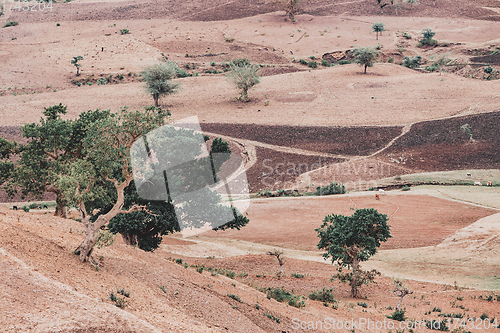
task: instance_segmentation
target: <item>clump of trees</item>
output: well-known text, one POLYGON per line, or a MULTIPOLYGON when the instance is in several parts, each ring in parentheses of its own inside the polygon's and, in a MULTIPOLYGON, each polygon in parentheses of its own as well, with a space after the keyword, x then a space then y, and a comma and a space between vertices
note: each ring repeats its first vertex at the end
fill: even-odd
POLYGON ((360 263, 367 260, 376 253, 382 242, 386 241, 391 237, 389 224, 387 224, 388 218, 385 214, 382 214, 372 208, 367 209, 358 209, 351 216, 337 215, 328 215, 324 218, 323 223, 320 228, 315 229, 320 239, 317 247, 326 251, 323 255, 324 258, 331 258, 332 264, 337 262, 338 268, 338 274, 332 278, 337 278, 342 282, 350 284, 351 290, 351 296, 355 298, 359 296, 359 288, 364 284, 368 284, 374 281, 375 277, 381 274, 375 270, 365 271, 361 269, 360 263), (345 273, 344 271, 345 267, 352 271, 345 273))
POLYGON ((382 35, 382 32, 386 30, 385 27, 384 23, 373 23, 372 26, 372 30, 376 33, 376 37, 377 41, 378 39, 379 34, 382 35))
MULTIPOLYGON (((159 246, 163 235, 180 230, 179 223, 172 200, 161 198, 141 198, 135 186, 131 163, 131 147, 146 134, 166 124, 168 114, 158 108, 152 107, 134 111, 124 107, 117 113, 99 110, 84 112, 75 120, 65 120, 60 117, 66 113, 66 106, 60 105, 45 108, 44 116, 39 123, 28 124, 23 127, 23 136, 29 140, 26 144, 15 143, 4 139, 0 140, 0 163, 2 187, 12 194, 18 192, 40 196, 47 191, 53 191, 57 196, 58 210, 65 212, 66 207, 76 207, 80 213, 81 222, 85 227, 85 237, 74 252, 83 260, 98 266, 99 262, 91 255, 97 243, 109 243, 110 238, 106 230, 122 234, 127 244, 135 245, 146 251, 153 251, 159 246)), ((200 194, 208 203, 199 209, 195 215, 187 217, 194 227, 207 224, 206 214, 219 215, 229 210, 234 218, 223 225, 214 225, 212 229, 242 228, 249 220, 234 208, 220 205, 221 196, 205 187, 200 194)), ((193 137, 192 131, 180 130, 182 136, 177 141, 160 138, 162 147, 169 147, 173 154, 180 154, 195 159, 205 149, 193 137)), ((230 153, 228 144, 217 138, 212 143, 208 158, 211 166, 210 176, 213 181, 225 160, 213 156, 218 153, 230 153)), ((187 168, 186 172, 177 174, 174 181, 184 185, 196 186, 207 182, 197 178, 192 180, 193 169, 187 168)), ((186 210, 192 203, 176 201, 186 210)))
POLYGON ((367 72, 367 67, 373 67, 373 65, 378 56, 378 52, 373 49, 374 48, 369 47, 366 47, 362 48, 357 48, 352 51, 352 55, 354 56, 354 61, 359 65, 363 67, 364 67, 364 74, 368 73, 367 72))
POLYGON ((226 74, 229 81, 234 84, 236 88, 240 90, 240 95, 237 99, 242 102, 246 102, 250 101, 248 94, 249 89, 260 83, 260 78, 258 74, 259 67, 257 65, 251 64, 248 59, 239 59, 233 60, 230 64, 230 71, 226 74))

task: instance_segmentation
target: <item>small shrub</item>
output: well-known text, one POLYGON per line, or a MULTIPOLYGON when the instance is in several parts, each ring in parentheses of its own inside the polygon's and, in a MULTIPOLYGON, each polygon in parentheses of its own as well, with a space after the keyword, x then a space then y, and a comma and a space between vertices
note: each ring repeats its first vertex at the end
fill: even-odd
POLYGON ((293 306, 299 308, 305 307, 305 303, 302 299, 302 297, 294 294, 293 291, 291 292, 286 291, 282 286, 281 290, 280 288, 275 288, 273 289, 269 287, 267 288, 260 291, 262 291, 266 293, 268 299, 272 298, 278 301, 279 302, 283 302, 287 303, 291 306, 293 306))
POLYGON ((418 55, 419 56, 411 57, 405 56, 403 59, 402 66, 414 69, 419 67, 421 63, 422 57, 418 55))
POLYGON ((334 303, 338 302, 336 301, 332 292, 332 289, 323 288, 322 290, 314 291, 312 292, 308 295, 309 299, 329 303, 334 303))
POLYGON ((411 190, 411 187, 407 185, 406 185, 400 190, 404 191, 408 191, 411 190))
POLYGON ((313 68, 317 68, 318 65, 316 61, 311 61, 307 63, 308 67, 313 68))
POLYGON ((396 310, 389 316, 387 316, 387 318, 398 321, 405 321, 406 319, 405 315, 405 311, 401 310, 396 310))
POLYGON ((17 26, 19 23, 16 21, 7 21, 4 26, 4 28, 7 27, 17 26))
POLYGON ((320 196, 324 195, 343 194, 345 193, 345 187, 343 184, 334 182, 324 187, 318 186, 315 191, 314 194, 320 196))
POLYGON ((321 64, 321 65, 325 67, 329 67, 331 66, 330 62, 325 59, 322 59, 321 64))
POLYGON ((212 61, 210 64, 210 65, 214 67, 215 65, 216 67, 216 63, 212 61))
POLYGON ((304 274, 296 273, 292 273, 291 276, 295 278, 304 278, 305 276, 304 274))
POLYGON ((30 205, 29 203, 29 208, 32 209, 37 209, 38 208, 38 204, 36 203, 31 203, 30 205))
POLYGON ((175 258, 175 263, 180 264, 184 263, 183 262, 183 259, 181 258, 177 258, 176 260, 175 258))
POLYGON ((239 296, 232 294, 227 294, 227 296, 238 302, 242 303, 242 302, 239 296))
POLYGON ((97 85, 106 85, 108 82, 109 81, 105 78, 99 78, 97 81, 97 85))
POLYGON ((56 23, 56 26, 60 26, 60 23, 56 23))
POLYGON ((480 319, 484 321, 484 320, 489 318, 489 316, 485 313, 483 312, 481 316, 480 315, 480 319))
POLYGON ((407 32, 403 32, 403 37, 407 39, 411 39, 412 38, 411 35, 410 36, 407 32))
POLYGON ((433 312, 440 312, 443 310, 439 309, 441 308, 435 307, 430 311, 433 312))
POLYGON ((126 297, 130 297, 130 293, 123 289, 119 290, 118 289, 117 293, 122 295, 126 297))
POLYGON ((167 293, 167 291, 165 287, 166 286, 160 286, 160 289, 165 293, 167 293))
POLYGON ((299 59, 299 63, 304 65, 308 65, 308 64, 307 60, 301 59, 299 59))
POLYGON ((357 302, 357 305, 364 308, 368 308, 368 306, 366 302, 357 302))
POLYGON ((125 308, 128 304, 128 302, 125 297, 119 297, 114 294, 115 293, 110 293, 109 299, 113 302, 114 302, 115 306, 119 307, 120 308, 125 308))
POLYGON ((123 28, 125 29, 120 29, 120 34, 123 35, 128 34, 130 33, 129 29, 123 28))
POLYGON ((494 70, 492 66, 491 68, 491 65, 489 65, 482 70, 487 74, 492 74, 494 70))
POLYGON ((29 206, 25 205, 21 207, 22 210, 26 212, 29 212, 30 210, 29 206))
POLYGON ((263 315, 267 317, 272 320, 276 321, 279 325, 280 321, 280 319, 270 314, 264 313, 263 315))
POLYGON ((260 306, 257 302, 255 305, 255 309, 260 310, 260 306))
POLYGON ((352 64, 351 63, 351 61, 347 60, 341 60, 337 63, 340 65, 352 64))

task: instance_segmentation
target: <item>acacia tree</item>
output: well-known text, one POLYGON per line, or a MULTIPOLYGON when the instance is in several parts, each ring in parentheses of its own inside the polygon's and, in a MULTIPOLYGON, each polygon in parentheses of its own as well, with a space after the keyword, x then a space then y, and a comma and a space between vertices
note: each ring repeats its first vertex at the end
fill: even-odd
POLYGON ((281 278, 283 274, 283 269, 284 261, 283 254, 283 250, 273 249, 275 250, 269 251, 266 253, 269 255, 274 256, 277 258, 279 266, 278 279, 282 279, 281 278))
POLYGON ((283 6, 285 11, 289 18, 292 22, 296 22, 295 15, 298 11, 299 0, 280 0, 283 6))
POLYGON ((352 53, 354 57, 354 61, 359 65, 364 67, 364 73, 365 75, 367 71, 367 67, 373 67, 374 62, 377 58, 378 54, 376 51, 369 47, 364 47, 366 48, 362 48, 354 49, 352 53))
POLYGON ((72 61, 71 59, 71 64, 72 64, 76 67, 77 73, 76 71, 76 76, 78 76, 80 75, 80 71, 81 63, 80 65, 79 61, 84 59, 83 58, 82 56, 75 56, 77 57, 73 57, 72 61))
POLYGON ((159 107, 159 99, 163 96, 167 96, 176 92, 180 84, 173 82, 173 79, 177 77, 176 65, 170 62, 165 63, 160 63, 149 66, 144 68, 142 72, 142 77, 146 85, 146 89, 149 94, 153 97, 154 101, 156 107, 159 107))
POLYGON ((231 62, 230 67, 230 71, 227 75, 228 79, 240 90, 240 95, 238 100, 242 102, 247 102, 250 100, 248 96, 248 90, 258 84, 260 81, 258 73, 258 66, 252 64, 246 59, 241 59, 239 62, 235 61, 231 62))
POLYGON ((380 213, 373 208, 356 210, 352 216, 336 215, 328 215, 324 218, 323 223, 320 228, 315 229, 320 239, 317 248, 327 250, 323 255, 324 258, 331 258, 332 264, 336 262, 338 266, 339 273, 332 278, 337 278, 343 282, 349 282, 351 289, 351 296, 355 298, 359 296, 359 287, 364 284, 368 284, 374 281, 375 275, 381 274, 375 270, 367 271, 363 271, 360 266, 360 262, 367 260, 377 252, 378 247, 390 237, 390 228, 387 223, 388 219, 386 215, 380 213), (344 268, 351 269, 351 272, 343 273, 344 268))
POLYGON ((413 291, 410 291, 406 285, 405 285, 403 280, 397 279, 393 279, 394 288, 395 288, 393 292, 399 297, 398 305, 396 307, 396 311, 399 311, 404 297, 408 295, 413 294, 413 291))
POLYGON ((372 25, 372 29, 375 33, 376 31, 376 38, 378 41, 379 32, 381 36, 382 34, 382 32, 386 30, 384 24, 385 23, 373 23, 372 25))

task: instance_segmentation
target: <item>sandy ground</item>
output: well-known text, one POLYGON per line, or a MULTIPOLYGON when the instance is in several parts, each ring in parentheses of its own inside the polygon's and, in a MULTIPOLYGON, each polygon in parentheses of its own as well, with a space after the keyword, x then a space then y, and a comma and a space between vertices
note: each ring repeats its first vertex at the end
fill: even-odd
MULTIPOLYGON (((169 59, 180 64, 193 63, 202 68, 210 68, 211 60, 217 63, 237 57, 248 57, 254 62, 272 66, 280 66, 296 59, 312 56, 320 57, 323 53, 360 46, 384 45, 383 51, 394 50, 400 39, 398 31, 407 31, 416 37, 408 42, 407 55, 420 53, 429 58, 436 53, 450 53, 451 58, 461 56, 463 51, 490 47, 498 43, 493 22, 450 19, 422 18, 311 17, 311 22, 304 17, 299 24, 283 24, 279 15, 274 13, 226 22, 207 23, 160 20, 130 21, 99 21, 89 25, 82 22, 63 22, 59 28, 52 22, 23 24, 2 31, 0 54, 3 64, 0 76, 0 87, 5 95, 0 97, 0 115, 3 125, 18 125, 39 119, 43 107, 61 102, 69 107, 69 117, 74 117, 81 111, 98 108, 115 110, 124 105, 136 108, 152 103, 139 82, 115 85, 75 87, 70 82, 74 77, 74 67, 69 63, 73 56, 82 55, 82 76, 137 73, 146 65, 154 63, 164 53, 169 59), (419 31, 425 27, 435 28, 440 40, 452 41, 461 45, 422 51, 416 47, 419 31), (388 29, 377 43, 370 31, 371 21, 384 20, 388 29), (131 34, 119 35, 122 28, 130 29, 131 34), (236 39, 233 43, 224 42, 225 35, 236 39), (210 58, 206 54, 224 54, 210 58), (186 53, 193 56, 186 59, 186 53)), ((448 74, 424 74, 400 66, 387 64, 377 64, 364 76, 356 65, 349 65, 264 77, 261 84, 251 91, 252 103, 241 104, 235 103, 236 91, 223 76, 204 74, 200 77, 182 79, 182 90, 162 102, 173 111, 174 120, 197 114, 203 122, 226 122, 303 125, 400 125, 412 122, 454 115, 498 110, 499 80, 485 81, 448 74)))
MULTIPOLYGON (((71 253, 82 239, 82 226, 74 221, 54 218, 41 212, 27 213, 0 209, 0 257, 1 289, 5 291, 0 301, 0 331, 135 332, 291 332, 293 317, 312 322, 333 316, 344 321, 354 318, 386 319, 396 303, 390 276, 405 276, 415 294, 404 301, 408 316, 417 320, 442 318, 432 307, 477 318, 483 315, 499 317, 497 302, 483 300, 491 292, 461 287, 499 289, 498 189, 426 189, 389 193, 376 202, 373 193, 334 197, 254 200, 249 211, 251 223, 239 232, 212 233, 192 239, 167 238, 157 253, 147 253, 125 246, 119 239, 110 247, 96 250, 105 265, 98 271, 81 262, 71 253), (315 229, 327 213, 349 213, 351 208, 374 207, 390 216, 394 236, 364 268, 378 268, 384 275, 377 286, 363 287, 367 308, 349 297, 347 286, 329 281, 336 268, 324 262, 315 248, 315 229), (292 288, 305 297, 312 290, 330 287, 339 301, 338 311, 309 300, 302 310, 268 299, 254 287, 292 288), (223 267, 248 274, 232 279, 172 263, 172 259, 182 257, 191 264, 223 267), (279 245, 286 248, 286 277, 282 280, 275 279, 276 265, 264 252, 279 245), (124 310, 113 306, 108 295, 124 287, 132 293, 124 310), (304 279, 291 277, 291 271, 304 273, 304 279), (227 295, 239 295, 240 302, 227 295)), ((296 24, 283 21, 282 12, 276 12, 270 4, 238 1, 214 1, 212 9, 197 1, 174 1, 170 7, 158 0, 138 3, 116 1, 100 2, 81 0, 58 4, 52 13, 6 12, 0 19, 2 27, 9 19, 21 22, 17 27, 0 28, 0 126, 17 125, 38 121, 44 107, 60 103, 68 105, 68 118, 76 118, 81 111, 99 108, 116 110, 126 105, 136 109, 152 103, 138 76, 143 67, 165 57, 199 76, 180 79, 182 90, 162 100, 162 105, 172 111, 174 120, 197 114, 201 122, 313 126, 403 126, 420 121, 499 110, 500 80, 483 80, 486 63, 472 61, 473 56, 489 56, 499 48, 497 1, 451 1, 421 1, 421 7, 400 9, 402 17, 395 17, 390 9, 383 15, 377 5, 353 1, 332 4, 322 0, 310 1, 296 24), (380 44, 384 63, 378 63, 365 74, 354 64, 312 70, 296 62, 300 59, 321 58, 324 53, 380 44), (222 62, 245 57, 263 66, 261 84, 250 91, 251 103, 236 103, 237 92, 222 74, 205 74, 206 69, 222 69, 222 62), (427 63, 443 53, 455 61, 441 73, 425 73, 398 66, 403 56, 421 55, 427 63), (74 86, 75 69, 69 60, 78 55, 83 56, 80 80, 94 82, 99 77, 124 75, 123 84, 74 86), (422 28, 433 28, 441 45, 435 48, 416 48, 422 28), (384 22, 387 29, 377 41, 371 30, 372 22, 384 22), (413 37, 408 40, 401 36, 404 31, 413 37), (119 29, 129 29, 130 34, 121 34, 119 29), (386 63, 392 57, 396 64, 386 63)), ((372 160, 377 168, 388 161, 372 160)), ((381 172, 379 178, 396 175, 381 172)), ((402 166, 394 173, 406 174, 402 166)))

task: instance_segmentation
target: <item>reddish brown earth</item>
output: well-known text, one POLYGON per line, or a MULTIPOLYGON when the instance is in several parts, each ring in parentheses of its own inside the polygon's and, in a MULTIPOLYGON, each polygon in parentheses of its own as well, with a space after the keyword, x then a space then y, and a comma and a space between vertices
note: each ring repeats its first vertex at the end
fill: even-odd
POLYGON ((354 155, 367 155, 376 151, 382 148, 389 143, 389 141, 401 133, 401 127, 351 127, 299 126, 264 125, 246 124, 230 124, 202 123, 202 130, 237 138, 262 142, 275 145, 333 154, 354 155))
POLYGON ((500 169, 500 119, 500 111, 490 113, 424 122, 414 124, 409 132, 395 142, 389 149, 377 156, 387 161, 391 157, 404 155, 406 159, 405 167, 425 171, 443 171, 461 169, 500 169), (467 134, 459 128, 465 124, 469 124, 474 142, 470 142, 467 134))
POLYGON ((279 198, 252 201, 247 213, 251 222, 244 228, 240 230, 230 230, 215 232, 211 231, 203 235, 216 238, 235 239, 294 249, 312 251, 317 250, 318 237, 314 229, 319 227, 324 217, 329 214, 352 214, 352 209, 373 208, 389 216, 392 238, 382 245, 381 249, 413 248, 437 245, 448 236, 457 230, 467 226, 481 218, 494 214, 496 210, 488 209, 426 196, 409 195, 387 196, 382 196, 380 200, 375 200, 375 194, 367 196, 353 197, 334 196, 295 198, 279 198))

